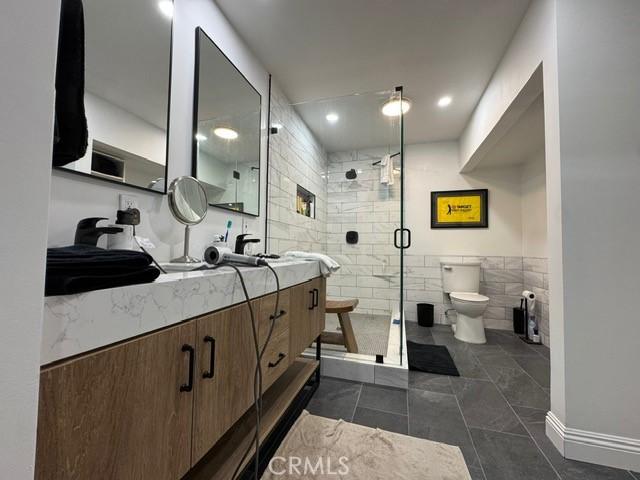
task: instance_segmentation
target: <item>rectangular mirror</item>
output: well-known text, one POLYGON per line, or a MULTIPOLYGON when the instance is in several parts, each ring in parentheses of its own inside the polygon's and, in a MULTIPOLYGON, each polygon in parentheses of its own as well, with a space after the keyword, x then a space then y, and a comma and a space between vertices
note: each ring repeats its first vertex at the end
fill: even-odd
MULTIPOLYGON (((86 154, 77 160, 71 162, 54 154, 54 166, 72 172, 162 193, 166 193, 167 147, 171 59, 173 0, 84 0, 84 56, 78 26, 83 13, 77 9, 79 2, 63 2, 63 18, 67 22, 61 22, 61 40, 66 38, 69 43, 61 43, 60 52, 68 61, 77 62, 84 58, 84 106, 87 120, 88 140, 86 154)), ((58 60, 57 96, 65 95, 65 79, 61 80, 60 71, 67 66, 58 60)), ((60 105, 57 99, 56 126, 64 125, 64 104, 60 105)))
POLYGON ((198 27, 196 34, 193 146, 193 174, 205 187, 210 205, 255 216, 259 216, 260 186, 260 144, 261 96, 242 74, 206 34, 198 27))

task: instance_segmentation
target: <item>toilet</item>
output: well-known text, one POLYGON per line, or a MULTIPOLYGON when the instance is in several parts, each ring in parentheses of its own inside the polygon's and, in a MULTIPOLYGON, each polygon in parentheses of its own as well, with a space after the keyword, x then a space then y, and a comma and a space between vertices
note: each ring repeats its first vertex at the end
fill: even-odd
POLYGON ((453 307, 457 314, 457 321, 453 328, 456 339, 469 343, 480 344, 487 343, 484 329, 483 316, 489 301, 488 297, 479 294, 480 276, 480 263, 455 263, 447 262, 441 264, 441 269, 444 293, 449 294, 453 307))

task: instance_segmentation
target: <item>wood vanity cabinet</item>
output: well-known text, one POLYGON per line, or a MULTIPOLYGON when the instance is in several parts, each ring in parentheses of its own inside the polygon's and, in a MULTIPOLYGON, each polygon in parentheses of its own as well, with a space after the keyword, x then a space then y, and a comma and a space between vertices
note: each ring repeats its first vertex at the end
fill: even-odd
POLYGON ((315 340, 319 333, 323 331, 325 326, 325 316, 326 282, 325 278, 317 278, 291 288, 291 309, 290 332, 290 350, 294 352, 302 352, 315 340))
POLYGON ((191 466, 191 421, 193 409, 193 391, 187 389, 189 381, 189 351, 182 352, 184 345, 194 346, 196 332, 195 323, 191 322, 141 337, 43 370, 41 374, 37 442, 36 479, 79 479, 104 478, 124 480, 132 479, 179 479, 191 466))
MULTIPOLYGON (((249 309, 243 304, 196 318, 175 326, 45 368, 41 372, 36 468, 37 479, 73 479, 104 478, 146 480, 178 479, 182 477, 252 408, 254 401, 254 373, 256 358, 249 309)), ((325 279, 318 278, 280 292, 280 310, 287 312, 276 319, 270 341, 262 360, 264 392, 289 369, 297 356, 314 341, 324 327, 325 279)), ((265 344, 275 307, 276 295, 271 294, 252 301, 260 347, 265 344)))

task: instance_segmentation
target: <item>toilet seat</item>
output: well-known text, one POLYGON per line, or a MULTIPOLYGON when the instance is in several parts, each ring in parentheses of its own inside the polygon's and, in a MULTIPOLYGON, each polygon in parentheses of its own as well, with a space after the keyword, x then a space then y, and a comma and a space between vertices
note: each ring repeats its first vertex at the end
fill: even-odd
POLYGON ((465 292, 451 292, 450 297, 462 303, 485 303, 489 301, 489 298, 483 295, 477 293, 465 292))

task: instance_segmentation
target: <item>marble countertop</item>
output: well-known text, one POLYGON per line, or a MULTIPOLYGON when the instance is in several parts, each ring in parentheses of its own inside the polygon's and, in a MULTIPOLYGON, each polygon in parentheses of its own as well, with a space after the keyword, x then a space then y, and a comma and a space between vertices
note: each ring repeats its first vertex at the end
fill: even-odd
MULTIPOLYGON (((41 366, 46 364, 175 324, 185 320, 243 302, 244 294, 237 274, 230 268, 223 267, 217 270, 167 274, 159 276, 156 282, 70 295, 45 297, 43 331, 41 347, 41 366)), ((271 264, 278 274, 281 288, 291 287, 321 275, 318 261, 295 260, 291 261, 278 261, 271 264)), ((250 297, 254 298, 276 291, 276 283, 272 272, 266 268, 241 267, 250 297)))

